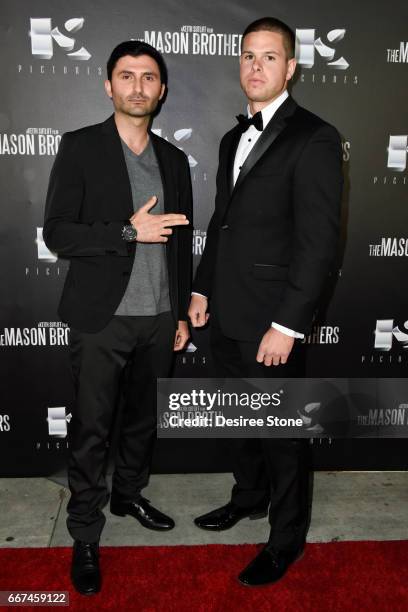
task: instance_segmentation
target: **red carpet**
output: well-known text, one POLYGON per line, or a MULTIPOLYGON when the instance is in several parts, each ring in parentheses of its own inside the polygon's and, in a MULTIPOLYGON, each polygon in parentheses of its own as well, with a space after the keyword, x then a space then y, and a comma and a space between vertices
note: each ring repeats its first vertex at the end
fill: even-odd
MULTIPOLYGON (((297 612, 336 611, 407 612, 408 608, 408 540, 387 542, 345 542, 307 545, 304 557, 291 568, 283 580, 276 585, 254 589, 242 586, 234 578, 254 555, 258 547, 254 545, 224 545, 161 547, 101 547, 101 565, 104 579, 102 593, 92 597, 82 597, 73 591, 68 576, 71 554, 71 548, 0 549, 0 590, 68 590, 70 594, 70 607, 57 609, 86 610, 114 610, 121 612, 132 610, 147 612, 204 612, 236 610, 240 612, 297 612)), ((25 607, 20 610, 37 609, 25 607)))

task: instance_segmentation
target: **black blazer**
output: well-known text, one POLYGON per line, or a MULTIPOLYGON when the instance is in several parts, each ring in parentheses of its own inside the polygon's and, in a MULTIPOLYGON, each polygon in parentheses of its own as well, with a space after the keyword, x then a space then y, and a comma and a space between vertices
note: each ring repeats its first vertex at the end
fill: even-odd
MULTIPOLYGON (((121 236, 121 231, 133 213, 131 188, 120 138, 112 115, 105 122, 64 134, 51 172, 47 196, 43 234, 47 247, 61 257, 71 259, 58 311, 62 320, 81 331, 96 332, 105 327, 114 314, 124 294, 132 268, 137 243, 126 243, 121 236)), ((189 166, 185 153, 153 133, 148 132, 158 160, 163 186, 165 212, 185 213, 191 225, 176 228, 166 245, 170 300, 174 321, 186 320, 190 293, 192 246, 192 198, 189 166)))
POLYGON ((279 108, 262 134, 243 165, 236 183, 233 188, 233 163, 241 133, 238 124, 223 137, 220 146, 215 210, 208 227, 206 245, 192 289, 211 298, 211 311, 226 336, 242 340, 258 340, 267 330, 273 321, 298 332, 307 333, 311 325, 317 301, 335 253, 338 241, 342 184, 342 151, 340 138, 336 129, 315 115, 300 107, 290 96, 279 108))

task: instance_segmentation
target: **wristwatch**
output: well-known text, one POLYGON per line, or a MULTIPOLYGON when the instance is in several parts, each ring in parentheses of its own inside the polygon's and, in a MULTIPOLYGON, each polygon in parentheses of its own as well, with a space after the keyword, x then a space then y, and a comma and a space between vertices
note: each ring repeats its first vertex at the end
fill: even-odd
POLYGON ((128 242, 135 241, 137 237, 137 231, 134 227, 133 225, 129 224, 130 225, 125 225, 122 230, 122 239, 128 242))

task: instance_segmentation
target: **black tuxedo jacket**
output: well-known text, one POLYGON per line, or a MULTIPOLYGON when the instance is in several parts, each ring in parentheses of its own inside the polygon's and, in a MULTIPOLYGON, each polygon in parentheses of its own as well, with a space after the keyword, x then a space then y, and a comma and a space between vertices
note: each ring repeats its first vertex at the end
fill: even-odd
POLYGON ((307 333, 311 325, 318 298, 327 275, 338 243, 342 180, 342 151, 340 138, 336 129, 315 115, 300 107, 290 96, 279 108, 265 129, 244 163, 234 187, 233 184, 233 163, 241 134, 238 124, 223 137, 220 146, 215 210, 208 227, 206 245, 192 289, 211 298, 211 313, 226 336, 240 340, 258 340, 268 329, 273 321, 298 332, 307 333))
MULTIPOLYGON (((113 115, 104 122, 64 134, 51 172, 47 196, 43 234, 47 247, 62 257, 71 259, 58 311, 62 320, 81 331, 96 332, 105 327, 114 314, 123 296, 128 283, 137 246, 136 242, 128 243, 122 239, 121 230, 133 214, 132 193, 120 139, 113 115)), ((192 246, 192 203, 191 184, 188 160, 183 152, 153 133, 148 132, 159 164, 163 187, 165 212, 185 213, 191 225, 175 228, 166 245, 170 300, 174 321, 186 320, 190 293, 192 246)))

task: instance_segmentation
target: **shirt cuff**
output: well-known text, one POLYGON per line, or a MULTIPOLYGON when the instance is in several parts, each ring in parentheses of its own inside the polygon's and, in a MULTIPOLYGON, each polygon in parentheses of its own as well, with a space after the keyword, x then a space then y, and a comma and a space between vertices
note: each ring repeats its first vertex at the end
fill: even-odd
POLYGON ((299 332, 297 332, 279 324, 274 322, 272 322, 271 327, 272 327, 285 334, 291 337, 296 338, 302 339, 304 338, 304 334, 299 332))
POLYGON ((207 296, 204 295, 200 293, 196 292, 191 292, 191 295, 197 295, 205 298, 208 299, 207 296))

